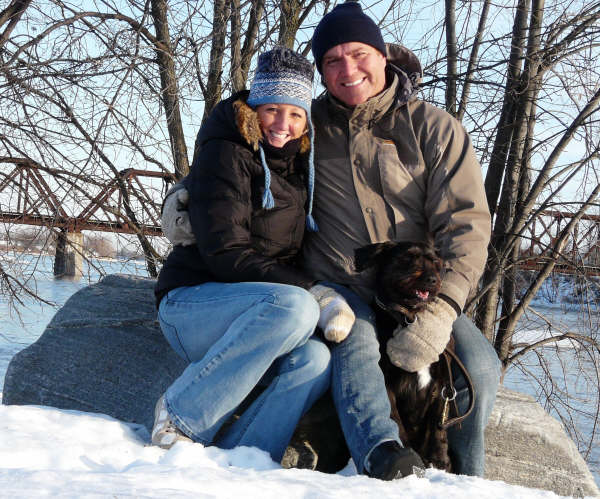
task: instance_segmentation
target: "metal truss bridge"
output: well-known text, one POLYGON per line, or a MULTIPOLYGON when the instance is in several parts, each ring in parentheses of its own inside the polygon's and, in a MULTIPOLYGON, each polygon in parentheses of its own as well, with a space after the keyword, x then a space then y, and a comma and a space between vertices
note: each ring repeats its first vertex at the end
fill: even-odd
POLYGON ((109 181, 95 181, 91 176, 77 175, 43 168, 27 160, 15 161, 7 167, 0 163, 0 221, 10 223, 52 227, 62 229, 70 233, 79 233, 85 230, 162 236, 160 225, 160 203, 169 185, 175 181, 174 175, 170 173, 125 168, 109 181))

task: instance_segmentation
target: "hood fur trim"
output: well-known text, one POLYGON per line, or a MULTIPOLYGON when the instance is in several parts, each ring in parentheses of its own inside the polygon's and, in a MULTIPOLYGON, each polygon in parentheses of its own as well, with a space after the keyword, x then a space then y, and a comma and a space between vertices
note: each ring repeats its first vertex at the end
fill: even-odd
MULTIPOLYGON (((256 152, 259 148, 259 142, 264 138, 256 111, 250 107, 247 103, 240 99, 233 102, 233 106, 235 114, 237 128, 244 139, 252 148, 256 152)), ((300 149, 301 154, 310 150, 310 140, 306 132, 302 137, 300 149)))

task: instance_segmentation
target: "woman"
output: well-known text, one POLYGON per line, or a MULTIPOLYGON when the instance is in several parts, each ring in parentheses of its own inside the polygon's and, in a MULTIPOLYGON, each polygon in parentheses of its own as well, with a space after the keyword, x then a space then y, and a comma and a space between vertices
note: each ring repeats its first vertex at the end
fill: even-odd
POLYGON ((343 335, 335 323, 340 318, 340 297, 318 285, 294 265, 306 225, 312 230, 317 229, 311 215, 313 180, 311 105, 313 69, 305 58, 288 49, 277 48, 261 55, 250 91, 241 92, 218 104, 198 133, 194 163, 189 176, 182 182, 189 193, 189 213, 196 244, 174 247, 159 276, 156 291, 161 329, 174 350, 191 364, 156 403, 152 443, 166 448, 183 439, 230 448, 241 445, 258 447, 270 453, 274 461, 280 461, 300 416, 329 388, 329 349, 312 334, 318 322, 327 329, 327 336, 343 335), (215 437, 223 424, 261 379, 268 386, 232 426, 215 437))

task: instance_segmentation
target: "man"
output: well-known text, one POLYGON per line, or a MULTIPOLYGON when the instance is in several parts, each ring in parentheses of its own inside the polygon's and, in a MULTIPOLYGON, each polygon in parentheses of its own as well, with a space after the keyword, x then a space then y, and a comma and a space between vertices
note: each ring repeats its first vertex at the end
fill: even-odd
MULTIPOLYGON (((454 329, 458 354, 474 380, 477 404, 468 419, 462 423, 462 429, 451 428, 449 438, 458 473, 483 476, 484 459, 484 429, 494 404, 501 368, 493 347, 462 312, 469 291, 476 286, 485 263, 490 232, 490 219, 479 165, 468 137, 460 123, 445 112, 413 97, 422 71, 416 56, 403 47, 385 44, 377 26, 355 1, 337 5, 316 27, 312 42, 313 55, 327 92, 313 103, 312 116, 315 127, 315 189, 314 212, 319 231, 308 235, 304 243, 304 262, 318 280, 336 283, 333 288, 346 298, 357 318, 349 337, 332 347, 333 373, 332 394, 348 445, 359 472, 387 480, 410 472, 415 458, 398 440, 396 425, 389 419, 390 408, 381 371, 377 368, 379 352, 370 304, 373 296, 374 276, 355 273, 352 266, 353 249, 370 243, 389 240, 408 241, 424 240, 431 234, 447 266, 439 297, 406 328, 397 330, 386 347, 391 362, 413 373, 437 359, 454 329)), ((459 409, 467 410, 468 392, 462 375, 457 381, 459 409)))
MULTIPOLYGON (((479 165, 468 137, 461 124, 445 112, 415 98, 421 67, 415 55, 403 47, 385 44, 378 27, 355 1, 337 5, 316 27, 312 42, 313 55, 327 92, 312 104, 312 117, 315 128, 315 198, 313 211, 319 231, 307 234, 304 244, 304 264, 314 277, 344 297, 357 317, 348 336, 341 342, 332 344, 332 393, 345 438, 359 473, 386 480, 407 476, 421 462, 416 453, 399 442, 397 426, 390 418, 390 407, 379 363, 379 350, 372 308, 374 274, 354 272, 353 264, 354 249, 370 243, 390 240, 419 241, 431 235, 447 266, 439 298, 419 314, 413 324, 395 331, 386 348, 391 362, 413 373, 435 360, 445 347, 453 330, 457 353, 471 374, 476 392, 476 406, 460 428, 449 429, 449 438, 457 473, 482 476, 484 467, 484 429, 495 400, 501 367, 492 346, 462 312, 469 291, 475 287, 485 264, 490 232, 490 219, 479 165)), ((465 380, 460 376, 455 380, 459 408, 465 412, 469 399, 465 380)))

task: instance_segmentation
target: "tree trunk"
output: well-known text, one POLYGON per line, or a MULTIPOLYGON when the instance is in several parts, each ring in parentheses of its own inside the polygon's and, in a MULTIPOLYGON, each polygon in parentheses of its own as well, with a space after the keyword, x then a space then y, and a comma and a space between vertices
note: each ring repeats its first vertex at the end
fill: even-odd
POLYGON ((156 31, 157 43, 155 48, 161 81, 161 91, 173 157, 176 178, 181 179, 189 173, 189 163, 179 105, 179 93, 173 53, 171 46, 168 21, 166 0, 151 0, 153 18, 156 31))
POLYGON ((496 137, 485 180, 486 195, 491 215, 495 215, 499 196, 506 167, 506 161, 513 130, 512 126, 516 111, 516 103, 518 99, 517 91, 522 68, 522 59, 527 37, 527 19, 529 0, 520 0, 514 22, 510 56, 508 64, 508 73, 505 88, 501 115, 497 127, 496 137))
POLYGON ((229 17, 229 1, 223 0, 215 0, 213 11, 213 20, 212 41, 209 65, 208 80, 204 97, 204 107, 203 122, 212 110, 221 99, 222 87, 222 75, 223 55, 225 51, 225 43, 227 31, 227 21, 229 17))
MULTIPOLYGON (((513 127, 511 146, 505 172, 505 179, 491 242, 497 253, 496 264, 496 272, 505 282, 503 286, 503 318, 510 314, 515 301, 514 271, 520 240, 518 234, 523 230, 526 213, 521 212, 519 218, 524 222, 520 225, 515 224, 517 206, 524 205, 519 196, 522 177, 527 176, 523 171, 529 164, 522 161, 530 154, 524 147, 528 144, 527 133, 531 130, 529 126, 531 116, 535 111, 535 105, 538 90, 537 79, 541 77, 539 71, 540 28, 543 17, 543 0, 534 0, 532 7, 526 61, 519 88, 519 99, 513 127)), ((508 357, 512 332, 506 329, 502 320, 494 341, 500 357, 503 361, 508 357)))
POLYGON ((299 17, 302 1, 296 0, 285 0, 280 2, 281 18, 278 40, 278 44, 289 48, 293 49, 297 32, 300 25, 299 17))
MULTIPOLYGON (((506 183, 507 159, 513 132, 518 100, 518 87, 522 65, 522 56, 525 46, 527 26, 528 0, 520 0, 518 5, 513 28, 511 50, 508 66, 508 73, 505 88, 501 115, 499 119, 494 146, 491 156, 485 181, 486 194, 492 219, 497 215, 500 221, 510 220, 510 213, 498 213, 497 203, 502 186, 506 183)), ((497 220, 495 225, 488 251, 488 258, 482 281, 482 288, 487 289, 477 306, 475 317, 475 322, 487 338, 491 340, 495 336, 494 328, 499 298, 500 277, 502 273, 502 255, 500 250, 496 245, 499 238, 498 233, 500 225, 497 220)))
POLYGON ((0 13, 0 27, 3 27, 7 23, 9 24, 0 35, 0 47, 1 49, 9 38, 11 33, 18 23, 21 17, 33 0, 12 0, 8 6, 0 13))
POLYGON ((457 84, 457 51, 456 28, 456 21, 455 14, 456 4, 455 0, 445 0, 445 21, 447 61, 447 75, 445 101, 445 107, 447 112, 453 116, 456 116, 457 84))
POLYGON ((319 2, 316 0, 312 0, 303 8, 304 0, 285 0, 280 2, 281 20, 279 30, 278 44, 289 48, 294 49, 294 46, 298 30, 312 10, 319 2))
POLYGON ((249 24, 241 51, 241 71, 244 81, 248 81, 248 75, 252 58, 256 51, 255 47, 257 40, 259 26, 263 17, 265 5, 264 4, 264 0, 252 0, 249 24))
POLYGON ((241 19, 240 4, 239 0, 231 0, 231 17, 230 21, 231 25, 231 31, 230 35, 231 45, 231 66, 230 71, 233 90, 234 93, 244 89, 246 80, 242 70, 241 51, 241 19))
POLYGON ((486 25, 490 4, 490 0, 485 0, 482 9, 475 38, 473 44, 465 77, 458 110, 456 118, 462 121, 468 103, 471 85, 471 80, 474 75, 474 70, 476 66, 478 58, 478 54, 486 25))

